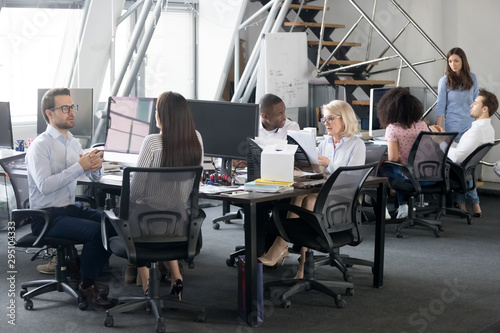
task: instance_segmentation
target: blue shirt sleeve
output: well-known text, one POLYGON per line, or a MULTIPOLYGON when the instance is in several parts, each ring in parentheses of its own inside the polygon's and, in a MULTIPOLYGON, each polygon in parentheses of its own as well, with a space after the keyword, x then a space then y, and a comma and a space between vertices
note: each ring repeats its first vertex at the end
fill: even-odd
POLYGON ((436 116, 445 116, 445 112, 447 103, 447 89, 446 85, 447 81, 446 76, 444 76, 439 80, 438 85, 438 94, 436 108, 436 116))

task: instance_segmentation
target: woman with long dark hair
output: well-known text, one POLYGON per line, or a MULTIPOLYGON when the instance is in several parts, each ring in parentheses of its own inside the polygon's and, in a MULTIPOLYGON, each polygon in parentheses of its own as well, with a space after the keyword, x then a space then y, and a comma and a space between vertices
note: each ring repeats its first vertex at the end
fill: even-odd
POLYGON ((458 143, 463 133, 469 129, 474 119, 469 116, 470 106, 478 95, 479 90, 476 75, 471 73, 469 64, 465 53, 461 48, 455 47, 450 50, 447 55, 447 65, 445 75, 439 80, 438 87, 438 93, 436 109, 436 124, 442 126, 443 118, 446 122, 444 128, 446 132, 457 132, 459 133, 455 140, 458 143))
MULTIPOLYGON (((173 167, 196 166, 202 164, 203 150, 203 145, 202 138, 199 132, 195 130, 195 126, 187 100, 181 95, 177 93, 168 91, 161 94, 157 99, 156 112, 156 125, 160 130, 160 134, 151 134, 144 139, 139 155, 137 167, 173 167)), ((183 288, 182 277, 177 260, 167 262, 171 273, 172 288, 171 293, 180 296, 183 288)), ((139 264, 137 269, 142 281, 143 290, 146 291, 148 287, 149 269, 144 265, 139 264)), ((141 187, 145 186, 145 182, 134 178, 131 184, 131 197, 137 196, 140 197, 141 187)), ((169 200, 168 195, 176 195, 166 189, 162 193, 162 199, 169 200)), ((142 203, 148 204, 144 200, 138 199, 142 203)))

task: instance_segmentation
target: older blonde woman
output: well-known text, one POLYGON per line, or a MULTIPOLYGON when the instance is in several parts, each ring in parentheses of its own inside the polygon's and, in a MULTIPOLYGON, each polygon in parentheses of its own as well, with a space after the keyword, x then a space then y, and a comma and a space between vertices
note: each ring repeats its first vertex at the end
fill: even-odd
MULTIPOLYGON (((338 167, 343 166, 363 165, 365 163, 366 149, 363 140, 356 136, 357 130, 357 118, 352 108, 348 103, 338 100, 334 100, 322 107, 322 117, 321 122, 324 124, 328 134, 328 138, 321 142, 317 148, 319 164, 324 169, 324 173, 329 174, 333 173, 338 167)), ((282 238, 278 236, 266 254, 258 259, 265 265, 272 266, 282 259, 282 261, 289 255, 287 242, 282 238)), ((292 204, 311 210, 313 210, 317 196, 316 194, 293 198, 292 204)), ((300 264, 295 278, 299 279, 303 278, 304 270, 305 253, 306 249, 302 247, 301 254, 300 264)))

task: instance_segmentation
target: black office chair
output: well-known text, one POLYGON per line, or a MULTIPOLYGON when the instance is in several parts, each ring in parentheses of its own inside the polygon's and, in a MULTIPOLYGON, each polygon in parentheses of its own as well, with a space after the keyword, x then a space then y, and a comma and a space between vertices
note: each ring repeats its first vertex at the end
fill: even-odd
MULTIPOLYGON (((374 209, 377 205, 377 188, 363 187, 360 191, 360 197, 361 205, 360 205, 362 220, 363 223, 371 222, 375 221, 375 214, 374 209)), ((368 145, 366 148, 366 154, 365 163, 368 164, 376 163, 376 165, 370 173, 369 176, 378 176, 378 168, 387 151, 387 146, 373 145, 368 145)), ((371 267, 373 268, 374 264, 373 261, 351 257, 346 254, 339 254, 347 267, 351 267, 354 265, 359 265, 371 267)))
POLYGON ((120 313, 143 309, 149 307, 157 320, 156 332, 165 332, 163 308, 172 308, 197 311, 197 321, 205 321, 205 311, 204 307, 180 301, 173 296, 161 296, 156 261, 186 260, 191 266, 194 258, 201 248, 201 226, 206 215, 198 206, 198 192, 202 166, 195 167, 161 168, 146 168, 128 167, 124 168, 119 218, 111 211, 105 211, 102 224, 104 246, 118 256, 127 259, 131 263, 146 262, 151 264, 150 268, 149 291, 147 295, 140 297, 120 297, 118 302, 123 303, 106 311, 105 326, 113 326, 114 322, 113 316, 120 313), (110 238, 108 230, 109 224, 114 227, 118 235, 110 238))
MULTIPOLYGON (((47 211, 43 210, 29 209, 29 194, 24 155, 21 155, 7 163, 2 163, 2 167, 8 176, 15 194, 16 204, 18 208, 12 211, 12 219, 15 223, 16 236, 21 236, 15 239, 9 239, 16 247, 23 248, 35 248, 40 250, 31 258, 35 260, 38 254, 45 249, 50 248, 55 249, 57 259, 55 275, 54 279, 47 279, 31 281, 21 283, 20 295, 24 300, 24 305, 25 309, 33 309, 33 298, 40 295, 55 291, 67 293, 77 301, 78 307, 82 310, 87 309, 88 305, 87 301, 78 293, 77 288, 81 278, 79 273, 78 260, 78 255, 75 248, 76 242, 60 238, 48 237, 47 234, 53 221, 47 211), (46 222, 40 235, 34 235, 31 231, 31 221, 34 216, 42 217, 46 222), (35 288, 29 291, 28 288, 35 288), (25 234, 24 230, 29 230, 25 234)), ((78 196, 75 200, 83 202, 94 208, 96 207, 95 201, 88 197, 78 196)))
POLYGON ((402 230, 410 226, 419 225, 433 230, 436 237, 440 237, 440 233, 444 228, 438 219, 432 220, 417 217, 417 214, 426 214, 437 210, 437 219, 441 216, 440 212, 446 208, 445 201, 439 198, 437 207, 430 207, 416 211, 415 198, 425 194, 432 194, 440 197, 449 191, 449 166, 446 161, 449 148, 457 133, 455 132, 446 133, 420 132, 411 148, 408 159, 407 165, 388 161, 381 164, 380 169, 383 175, 387 177, 391 188, 402 193, 409 197, 408 204, 408 216, 398 226, 396 230, 396 236, 399 238, 403 237, 402 230), (435 182, 431 185, 422 186, 420 182, 435 182))
MULTIPOLYGON (((377 203, 376 200, 377 192, 377 188, 368 188, 364 187, 361 191, 362 199, 361 203, 362 205, 361 211, 362 211, 363 222, 369 222, 375 220, 375 214, 373 210, 377 203)), ((383 145, 366 145, 366 154, 365 163, 369 164, 377 162, 377 166, 374 168, 370 174, 370 176, 378 176, 378 169, 379 165, 382 161, 387 152, 387 146, 383 145)))
MULTIPOLYGON (((482 159, 490 150, 492 148, 500 143, 500 139, 492 143, 486 143, 476 148, 462 163, 456 163, 449 160, 447 161, 450 166, 450 189, 455 192, 464 193, 476 188, 475 172, 478 165, 482 159)), ((445 214, 449 214, 465 218, 467 219, 468 224, 472 224, 472 218, 470 214, 458 208, 452 207, 453 200, 449 200, 443 212, 445 214)), ((451 191, 447 194, 451 195, 451 191)))
POLYGON ((279 203, 272 208, 272 215, 277 228, 282 238, 297 245, 307 247, 303 279, 285 279, 264 283, 264 291, 269 292, 272 287, 290 287, 278 297, 281 304, 285 308, 290 306, 289 297, 301 291, 314 289, 334 298, 336 306, 340 308, 345 307, 345 301, 329 287, 336 287, 345 288, 347 296, 353 294, 353 283, 343 281, 318 281, 315 277, 315 267, 327 264, 337 267, 344 275, 344 280, 347 274, 347 268, 337 253, 339 248, 348 245, 356 246, 362 242, 363 236, 359 210, 358 199, 361 187, 365 180, 376 165, 376 163, 367 165, 346 167, 339 167, 326 181, 319 193, 313 211, 289 204, 279 203), (328 253, 327 257, 314 260, 313 250, 328 253), (289 212, 297 214, 299 218, 287 218, 289 212))

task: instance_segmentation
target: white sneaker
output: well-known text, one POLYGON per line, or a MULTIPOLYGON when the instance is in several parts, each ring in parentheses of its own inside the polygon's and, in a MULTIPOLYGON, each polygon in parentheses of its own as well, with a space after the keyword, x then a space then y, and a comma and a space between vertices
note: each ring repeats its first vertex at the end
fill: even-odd
POLYGON ((408 215, 408 205, 406 204, 399 206, 397 212, 397 219, 402 219, 407 217, 408 215))

